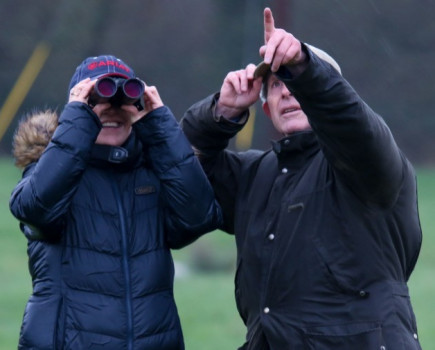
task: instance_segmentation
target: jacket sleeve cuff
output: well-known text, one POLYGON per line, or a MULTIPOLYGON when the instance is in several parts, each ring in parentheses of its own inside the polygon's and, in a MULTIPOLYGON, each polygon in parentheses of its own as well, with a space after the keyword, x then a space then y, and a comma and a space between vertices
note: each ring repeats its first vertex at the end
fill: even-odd
POLYGON ((244 126, 248 120, 249 116, 249 109, 246 109, 246 111, 242 113, 238 116, 230 119, 225 117, 221 115, 218 115, 216 111, 217 102, 219 98, 219 93, 216 93, 214 96, 211 109, 212 109, 212 115, 214 120, 218 123, 220 123, 237 126, 244 126))

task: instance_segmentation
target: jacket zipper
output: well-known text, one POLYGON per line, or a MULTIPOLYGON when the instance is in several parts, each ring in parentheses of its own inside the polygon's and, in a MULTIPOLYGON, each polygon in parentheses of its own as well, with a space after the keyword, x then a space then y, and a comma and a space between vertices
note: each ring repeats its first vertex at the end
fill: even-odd
POLYGON ((122 256, 122 268, 124 273, 125 291, 125 300, 127 316, 127 350, 133 350, 133 340, 134 336, 133 323, 133 315, 131 297, 131 282, 130 269, 128 257, 128 248, 127 229, 125 213, 122 203, 122 198, 120 192, 116 179, 113 179, 116 181, 111 181, 113 189, 119 215, 120 226, 121 232, 122 256))

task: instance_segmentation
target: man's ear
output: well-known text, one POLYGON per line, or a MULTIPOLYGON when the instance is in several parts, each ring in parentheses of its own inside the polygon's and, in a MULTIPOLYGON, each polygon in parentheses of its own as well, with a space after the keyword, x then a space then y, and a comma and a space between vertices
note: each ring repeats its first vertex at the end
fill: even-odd
POLYGON ((270 118, 271 118, 270 110, 267 102, 263 102, 262 107, 265 114, 270 118))

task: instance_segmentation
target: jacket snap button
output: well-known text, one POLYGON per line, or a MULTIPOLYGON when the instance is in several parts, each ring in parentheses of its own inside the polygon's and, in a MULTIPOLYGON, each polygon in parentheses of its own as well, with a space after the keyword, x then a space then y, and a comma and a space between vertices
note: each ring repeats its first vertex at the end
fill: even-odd
POLYGON ((414 339, 416 339, 417 341, 418 337, 418 336, 415 332, 413 335, 414 339))
POLYGON ((268 238, 270 241, 274 240, 275 237, 274 234, 270 234, 269 233, 268 238))
POLYGON ((283 172, 281 173, 285 173, 284 174, 288 172, 288 169, 287 168, 283 168, 281 171, 283 172))
POLYGON ((363 290, 362 289, 359 293, 359 294, 361 297, 365 297, 366 296, 366 292, 363 290))
POLYGON ((267 307, 264 308, 264 313, 267 314, 270 312, 270 309, 267 307))

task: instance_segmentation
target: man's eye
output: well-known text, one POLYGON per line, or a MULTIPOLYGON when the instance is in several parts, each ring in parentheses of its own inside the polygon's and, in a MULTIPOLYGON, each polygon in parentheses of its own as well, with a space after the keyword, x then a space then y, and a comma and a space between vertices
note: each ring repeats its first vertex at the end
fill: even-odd
POLYGON ((271 87, 273 88, 277 88, 281 87, 282 83, 281 81, 277 80, 273 82, 272 81, 271 87))

